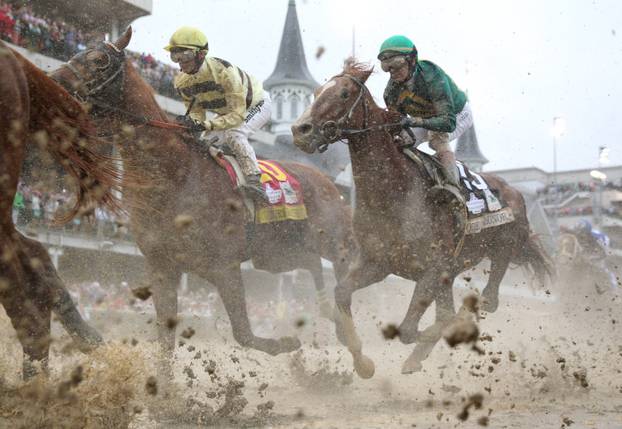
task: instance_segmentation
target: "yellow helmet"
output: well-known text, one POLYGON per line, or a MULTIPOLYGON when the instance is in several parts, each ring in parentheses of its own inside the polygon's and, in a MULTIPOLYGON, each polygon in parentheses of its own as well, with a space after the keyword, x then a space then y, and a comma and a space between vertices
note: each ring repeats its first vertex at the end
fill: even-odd
POLYGON ((178 29, 171 37, 168 45, 164 47, 165 50, 170 51, 175 47, 197 50, 208 50, 208 41, 206 36, 198 29, 191 27, 185 26, 178 29))

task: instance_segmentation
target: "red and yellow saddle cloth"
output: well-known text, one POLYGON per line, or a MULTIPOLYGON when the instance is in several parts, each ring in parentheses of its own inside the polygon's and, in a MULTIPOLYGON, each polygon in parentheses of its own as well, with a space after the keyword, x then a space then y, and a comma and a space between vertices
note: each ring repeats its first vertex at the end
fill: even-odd
MULTIPOLYGON (((280 165, 276 161, 258 160, 259 167, 262 172, 261 179, 261 183, 265 191, 269 201, 265 202, 255 202, 255 223, 262 224, 282 221, 287 220, 303 220, 307 219, 307 211, 304 202, 302 188, 299 182, 280 165)), ((238 181, 236 173, 232 165, 228 162, 225 162, 226 169, 234 185, 238 186, 238 181)))

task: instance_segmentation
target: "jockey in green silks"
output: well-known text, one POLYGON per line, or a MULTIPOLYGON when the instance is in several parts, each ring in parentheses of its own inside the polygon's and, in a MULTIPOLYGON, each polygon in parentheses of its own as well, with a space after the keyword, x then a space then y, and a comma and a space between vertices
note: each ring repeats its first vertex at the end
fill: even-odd
POLYGON ((434 150, 444 169, 446 178, 450 184, 458 187, 459 176, 450 142, 458 138, 473 125, 473 118, 466 95, 440 67, 430 61, 419 60, 416 47, 410 39, 400 34, 387 39, 382 43, 378 57, 383 71, 390 73, 390 79, 383 94, 388 109, 395 110, 404 115, 401 122, 404 128, 410 128, 415 137, 415 144, 429 142, 429 146, 434 150))

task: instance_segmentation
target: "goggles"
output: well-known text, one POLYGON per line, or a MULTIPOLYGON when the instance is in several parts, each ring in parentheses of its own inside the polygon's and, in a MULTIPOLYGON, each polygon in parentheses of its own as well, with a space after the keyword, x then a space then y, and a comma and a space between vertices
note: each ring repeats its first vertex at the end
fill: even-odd
POLYGON ((172 50, 170 54, 170 57, 172 61, 176 63, 185 62, 189 61, 195 58, 196 53, 197 52, 191 49, 178 49, 176 50, 172 50))
POLYGON ((407 64, 406 56, 402 55, 395 55, 391 56, 382 56, 379 58, 381 62, 381 67, 384 72, 388 72, 393 69, 397 69, 407 64))

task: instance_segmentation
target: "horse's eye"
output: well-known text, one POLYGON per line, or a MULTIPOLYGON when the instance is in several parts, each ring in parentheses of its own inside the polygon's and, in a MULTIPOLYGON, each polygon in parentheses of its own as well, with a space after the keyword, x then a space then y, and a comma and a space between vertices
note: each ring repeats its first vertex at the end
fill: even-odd
POLYGON ((343 89, 341 92, 340 97, 343 99, 347 99, 349 96, 349 91, 347 89, 343 89))
POLYGON ((92 62, 95 67, 98 68, 105 68, 109 66, 110 60, 109 56, 101 52, 97 51, 91 51, 87 56, 87 61, 92 62))

